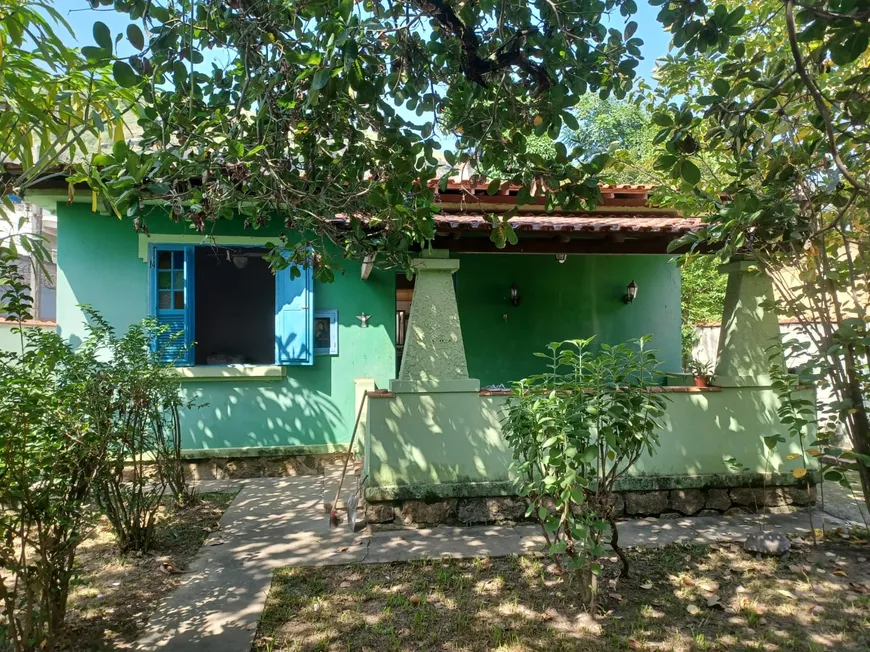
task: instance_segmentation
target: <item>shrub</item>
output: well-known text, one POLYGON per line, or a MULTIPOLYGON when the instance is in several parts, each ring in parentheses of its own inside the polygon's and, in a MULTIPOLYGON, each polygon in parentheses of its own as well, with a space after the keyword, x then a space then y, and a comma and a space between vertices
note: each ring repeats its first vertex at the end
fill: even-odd
POLYGON ((588 349, 593 338, 550 343, 547 352, 535 354, 549 359, 548 372, 516 382, 508 406, 504 433, 513 451, 520 492, 529 498, 529 514, 535 514, 540 520, 549 544, 549 552, 558 559, 567 557, 567 568, 575 571, 581 582, 581 596, 593 612, 596 607, 598 559, 605 554, 602 539, 609 525, 611 532, 611 545, 622 561, 624 577, 629 573, 628 559, 618 545, 618 529, 613 513, 615 483, 626 474, 644 453, 653 454, 659 442, 657 433, 665 410, 665 396, 652 387, 657 383, 659 363, 654 352, 643 349, 650 337, 615 346, 602 345, 600 353, 593 355, 588 349))
POLYGON ((189 405, 181 397, 179 382, 173 380, 152 350, 151 343, 159 333, 152 322, 134 325, 120 339, 100 315, 87 309, 89 320, 84 341, 75 349, 54 332, 22 328, 21 322, 30 317, 31 300, 13 252, 0 249, 0 311, 19 324, 20 351, 0 353, 0 594, 0 648, 16 650, 53 649, 64 618, 77 547, 88 535, 98 513, 94 496, 113 524, 122 550, 145 549, 150 545, 157 507, 168 488, 179 503, 189 497, 181 465, 179 410, 189 405), (125 466, 129 464, 132 481, 126 483, 125 466))
POLYGON ((8 258, 0 259, 0 283, 6 287, 1 306, 18 322, 22 346, 20 353, 0 352, 0 575, 0 597, 3 617, 0 621, 0 645, 17 651, 52 648, 64 618, 76 549, 88 533, 96 512, 90 503, 92 483, 104 465, 109 442, 106 433, 97 429, 83 408, 95 387, 88 381, 98 369, 99 334, 93 334, 75 351, 55 333, 20 329, 20 321, 28 317, 29 298, 15 263, 8 258))
POLYGON ((160 361, 152 346, 162 331, 150 320, 132 326, 121 337, 96 313, 87 309, 89 320, 103 333, 107 359, 94 381, 100 388, 88 409, 100 429, 106 430, 110 441, 109 462, 97 478, 95 492, 97 502, 112 524, 121 552, 146 551, 151 547, 156 516, 168 489, 178 503, 191 502, 193 495, 188 492, 181 461, 181 436, 179 410, 192 405, 182 397, 179 381, 167 372, 169 365, 160 361))

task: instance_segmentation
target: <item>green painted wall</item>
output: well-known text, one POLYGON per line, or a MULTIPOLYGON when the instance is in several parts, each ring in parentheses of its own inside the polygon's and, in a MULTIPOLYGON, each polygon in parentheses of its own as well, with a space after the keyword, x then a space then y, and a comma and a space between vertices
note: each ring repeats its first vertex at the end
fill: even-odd
MULTIPOLYGON (((481 397, 474 393, 399 394, 391 398, 373 398, 370 403, 366 445, 369 484, 365 494, 369 500, 386 500, 396 497, 439 495, 490 495, 513 492, 509 470, 511 455, 501 433, 500 422, 506 397, 481 397)), ((735 486, 746 483, 726 465, 725 460, 733 456, 753 473, 787 474, 802 463, 798 460, 786 461, 786 455, 800 452, 799 444, 789 439, 787 431, 778 421, 776 414, 777 399, 773 390, 762 388, 726 388, 721 391, 697 393, 671 393, 663 429, 660 433, 661 446, 653 457, 644 456, 634 469, 631 487, 651 489, 662 486, 657 478, 670 478, 670 486, 727 486, 731 476, 735 486), (787 439, 765 460, 766 451, 762 437, 779 433, 787 439)))
MULTIPOLYGON (((395 275, 373 271, 368 281, 361 281, 359 263, 347 262, 346 271, 331 284, 315 283, 315 309, 337 309, 339 313, 339 356, 316 356, 313 367, 287 367, 287 377, 279 379, 224 381, 184 381, 185 388, 194 399, 207 405, 184 415, 184 449, 280 446, 313 446, 348 442, 354 422, 354 378, 372 378, 383 388, 395 373, 395 275), (356 316, 364 312, 372 316, 368 328, 362 329, 356 316)), ((88 205, 58 206, 58 271, 57 314, 59 331, 74 342, 82 336, 84 319, 78 304, 90 304, 120 330, 146 316, 148 303, 148 267, 138 256, 138 238, 129 221, 91 213, 88 205)), ((279 224, 266 231, 244 230, 241 221, 220 223, 214 235, 274 236, 283 228, 279 224)), ((148 219, 151 233, 192 233, 183 225, 175 224, 157 215, 148 219)))
POLYGON ((658 351, 665 372, 679 372, 681 367, 680 302, 680 272, 666 255, 576 255, 559 264, 553 255, 468 254, 459 256, 462 265, 456 275, 457 299, 470 377, 479 379, 482 385, 505 384, 544 371, 543 360, 532 355, 544 350, 548 342, 596 336, 596 342, 614 344, 649 334, 654 336, 650 345, 658 351), (637 299, 627 306, 622 300, 626 287, 633 279, 639 286, 637 299), (520 306, 513 306, 508 296, 511 283, 517 283, 521 299, 520 306))

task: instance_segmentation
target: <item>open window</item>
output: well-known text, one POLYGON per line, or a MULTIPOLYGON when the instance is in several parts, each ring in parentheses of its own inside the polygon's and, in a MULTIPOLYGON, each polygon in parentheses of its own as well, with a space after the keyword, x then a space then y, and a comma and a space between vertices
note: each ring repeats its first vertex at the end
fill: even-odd
POLYGON ((164 360, 180 366, 241 364, 246 365, 309 365, 313 363, 314 345, 313 338, 314 324, 312 274, 308 268, 294 278, 290 267, 274 275, 263 256, 267 251, 261 248, 182 245, 152 245, 150 259, 152 313, 159 323, 168 327, 156 344, 164 360))

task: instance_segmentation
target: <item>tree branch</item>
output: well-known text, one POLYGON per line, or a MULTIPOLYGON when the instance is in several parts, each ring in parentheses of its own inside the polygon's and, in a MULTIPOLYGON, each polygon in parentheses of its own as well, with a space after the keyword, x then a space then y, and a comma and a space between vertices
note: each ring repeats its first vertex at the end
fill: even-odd
POLYGON ((526 53, 520 49, 526 38, 534 30, 519 30, 489 57, 482 57, 479 53, 481 43, 473 27, 466 26, 446 0, 410 0, 425 13, 435 19, 450 33, 460 40, 462 51, 462 66, 464 75, 470 80, 483 87, 487 86, 485 75, 509 68, 516 67, 532 77, 538 85, 538 92, 543 92, 555 84, 545 66, 531 61, 526 53))
POLYGON ((861 182, 849 171, 839 154, 836 138, 834 131, 830 112, 820 91, 808 74, 798 44, 796 26, 794 16, 794 0, 786 0, 786 22, 790 47, 797 71, 810 93, 823 121, 830 153, 835 164, 843 176, 855 187, 866 193, 870 191, 867 185, 861 182))

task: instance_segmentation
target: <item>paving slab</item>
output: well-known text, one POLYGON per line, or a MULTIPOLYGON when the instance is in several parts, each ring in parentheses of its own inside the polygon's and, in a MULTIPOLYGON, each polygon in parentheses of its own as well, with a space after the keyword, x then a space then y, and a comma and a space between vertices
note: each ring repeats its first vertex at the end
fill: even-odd
MULTIPOLYGON (((436 527, 425 529, 404 529, 367 534, 350 532, 346 525, 331 530, 323 505, 324 482, 329 482, 329 476, 299 476, 287 478, 240 480, 241 491, 222 517, 220 529, 211 535, 191 564, 181 586, 165 598, 148 623, 135 649, 142 651, 197 652, 249 652, 275 569, 288 566, 312 566, 357 563, 378 563, 447 557, 500 556, 543 551, 545 542, 539 526, 529 524, 471 527, 436 527)), ((740 540, 763 529, 787 534, 809 532, 811 516, 815 527, 840 527, 845 523, 822 512, 802 512, 778 515, 629 520, 620 523, 620 543, 625 547, 658 547, 676 543, 740 540)))

